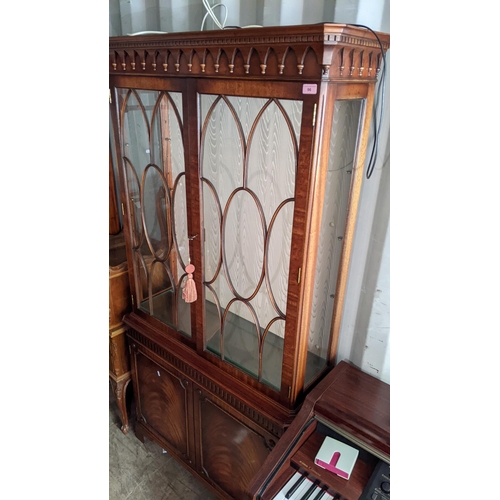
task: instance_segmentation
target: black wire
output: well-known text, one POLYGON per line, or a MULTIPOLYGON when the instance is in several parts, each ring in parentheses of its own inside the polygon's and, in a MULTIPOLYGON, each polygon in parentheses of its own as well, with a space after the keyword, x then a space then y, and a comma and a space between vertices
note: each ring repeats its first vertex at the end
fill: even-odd
POLYGON ((384 113, 385 91, 386 60, 386 58, 382 43, 379 37, 375 31, 367 26, 359 24, 346 23, 346 25, 351 26, 365 28, 374 34, 380 46, 383 62, 383 67, 381 71, 381 75, 379 84, 373 105, 374 113, 374 135, 372 151, 368 165, 366 174, 367 180, 371 177, 377 160, 378 152, 378 141, 379 137, 378 135, 381 128, 384 113), (380 109, 379 122, 377 127, 376 113, 379 102, 380 100, 380 109))

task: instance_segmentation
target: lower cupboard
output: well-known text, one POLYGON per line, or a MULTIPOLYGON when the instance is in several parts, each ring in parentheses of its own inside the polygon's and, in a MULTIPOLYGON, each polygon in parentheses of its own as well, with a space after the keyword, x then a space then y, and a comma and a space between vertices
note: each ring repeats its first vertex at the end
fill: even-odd
POLYGON ((162 352, 160 357, 156 351, 160 348, 152 344, 148 347, 138 342, 131 330, 130 340, 132 372, 137 410, 136 435, 143 443, 145 437, 157 443, 202 481, 222 499, 242 500, 250 498, 247 488, 252 478, 256 474, 284 431, 284 425, 271 420, 246 404, 243 395, 230 393, 171 353, 162 352))

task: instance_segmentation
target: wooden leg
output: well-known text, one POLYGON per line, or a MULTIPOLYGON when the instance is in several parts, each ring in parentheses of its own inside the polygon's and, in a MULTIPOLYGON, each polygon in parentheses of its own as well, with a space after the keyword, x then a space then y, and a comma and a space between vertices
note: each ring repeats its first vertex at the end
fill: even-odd
POLYGON ((121 418, 122 424, 121 429, 124 434, 127 434, 129 429, 128 422, 128 417, 126 403, 126 390, 128 385, 130 381, 130 378, 117 382, 110 378, 111 381, 117 404, 121 414, 121 418))

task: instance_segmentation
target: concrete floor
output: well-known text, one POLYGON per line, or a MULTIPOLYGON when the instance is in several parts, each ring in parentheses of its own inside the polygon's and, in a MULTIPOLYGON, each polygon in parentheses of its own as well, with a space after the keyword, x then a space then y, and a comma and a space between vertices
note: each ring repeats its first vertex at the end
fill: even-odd
POLYGON ((109 414, 109 500, 217 500, 216 496, 205 488, 198 480, 161 449, 158 445, 146 439, 144 444, 139 441, 134 433, 134 409, 132 404, 129 417, 129 432, 125 436, 120 429, 121 425, 120 414, 111 389, 110 391, 109 414))

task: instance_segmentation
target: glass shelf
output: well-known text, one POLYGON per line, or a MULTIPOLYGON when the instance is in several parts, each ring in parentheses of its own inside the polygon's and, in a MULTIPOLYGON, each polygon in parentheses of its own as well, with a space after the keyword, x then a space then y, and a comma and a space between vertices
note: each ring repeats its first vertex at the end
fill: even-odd
MULTIPOLYGON (((229 311, 224 322, 224 337, 223 342, 224 360, 232 364, 253 377, 258 378, 259 352, 254 346, 258 344, 255 325, 249 321, 229 311)), ((281 373, 283 358, 283 350, 284 340, 271 332, 267 332, 262 360, 262 372, 261 381, 277 390, 281 388, 281 373)), ((220 323, 215 304, 207 301, 206 306, 207 349, 219 357, 221 352, 220 323)), ((319 375, 326 366, 326 360, 309 351, 307 357, 306 382, 310 383, 319 375)), ((261 328, 261 336, 265 330, 261 328)), ((222 317, 226 311, 222 310, 222 317)))
POLYGON ((140 309, 166 324, 186 335, 191 338, 191 328, 190 305, 184 302, 180 296, 179 298, 177 308, 174 307, 174 294, 172 289, 170 289, 157 294, 152 297, 153 307, 153 312, 151 313, 149 305, 149 300, 145 300, 140 303, 140 309), (175 319, 175 312, 177 315, 177 325, 175 319))

